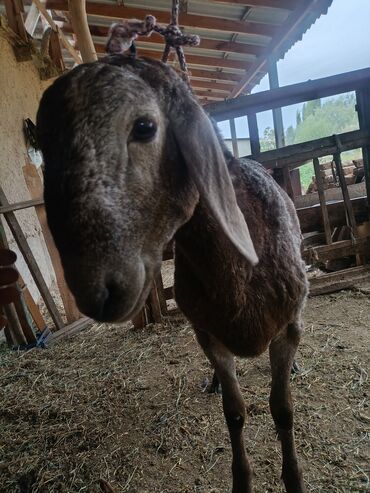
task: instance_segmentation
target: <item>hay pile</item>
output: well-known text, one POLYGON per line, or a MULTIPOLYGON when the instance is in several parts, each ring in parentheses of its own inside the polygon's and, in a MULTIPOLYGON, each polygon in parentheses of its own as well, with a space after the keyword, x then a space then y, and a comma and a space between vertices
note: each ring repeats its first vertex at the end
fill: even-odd
MULTIPOLYGON (((137 333, 127 325, 118 326, 96 325, 78 336, 47 350, 33 350, 27 353, 13 354, 3 348, 0 357, 0 491, 5 493, 22 492, 98 492, 98 478, 107 478, 120 492, 145 493, 223 493, 230 490, 230 448, 219 397, 204 392, 205 377, 211 378, 211 370, 195 340, 189 324, 180 316, 171 318, 165 326, 153 326, 137 333)), ((306 310, 306 333, 298 358, 302 371, 293 378, 292 387, 295 401, 297 442, 304 469, 308 492, 365 492, 369 489, 367 446, 370 415, 367 400, 367 368, 369 341, 368 335, 370 302, 365 293, 351 291, 311 299, 306 310)), ((280 481, 280 451, 268 409, 269 371, 267 356, 251 361, 238 361, 238 372, 248 411, 248 421, 245 431, 247 446, 254 467, 256 492, 283 492, 280 481)))

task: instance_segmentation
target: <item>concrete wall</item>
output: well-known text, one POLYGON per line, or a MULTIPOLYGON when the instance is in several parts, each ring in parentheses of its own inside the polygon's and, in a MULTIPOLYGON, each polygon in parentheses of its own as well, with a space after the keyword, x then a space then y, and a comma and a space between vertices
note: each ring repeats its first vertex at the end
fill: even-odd
MULTIPOLYGON (((27 150, 23 132, 23 120, 28 117, 35 123, 39 101, 44 90, 50 82, 46 83, 41 81, 37 70, 32 61, 22 62, 17 62, 14 56, 12 48, 6 40, 0 37, 0 182, 9 202, 13 203, 31 199, 23 176, 22 167, 26 164, 27 150)), ((17 217, 47 284, 51 288, 55 287, 55 275, 43 238, 39 223, 33 208, 22 211, 16 212, 17 217)), ((8 229, 5 230, 11 247, 18 253, 17 266, 36 301, 40 298, 38 291, 8 229)))

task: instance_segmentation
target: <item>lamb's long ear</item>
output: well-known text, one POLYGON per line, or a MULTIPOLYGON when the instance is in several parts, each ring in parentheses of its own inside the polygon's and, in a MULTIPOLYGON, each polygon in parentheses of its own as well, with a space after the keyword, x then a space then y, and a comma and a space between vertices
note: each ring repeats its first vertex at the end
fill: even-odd
POLYGON ((187 97, 185 105, 180 109, 178 104, 173 105, 177 108, 171 118, 171 125, 185 161, 191 176, 197 187, 201 197, 208 207, 211 214, 216 220, 224 233, 251 265, 255 265, 258 260, 245 219, 237 203, 235 193, 220 144, 209 118, 202 109, 191 97, 187 97))

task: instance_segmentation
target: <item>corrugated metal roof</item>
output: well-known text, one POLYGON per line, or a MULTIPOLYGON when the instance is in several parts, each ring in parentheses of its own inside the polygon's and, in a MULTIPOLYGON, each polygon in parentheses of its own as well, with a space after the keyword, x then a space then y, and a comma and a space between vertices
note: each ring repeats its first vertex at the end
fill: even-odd
MULTIPOLYGON (((244 2, 228 0, 190 0, 183 2, 179 19, 180 26, 188 33, 200 35, 202 41, 199 47, 186 47, 185 51, 189 68, 191 72, 191 82, 195 91, 203 102, 224 99, 252 89, 266 73, 265 61, 272 53, 278 58, 282 57, 290 48, 319 17, 327 11, 333 0, 248 0, 244 2)), ((88 21, 99 56, 103 56, 108 27, 118 19, 135 17, 141 19, 147 14, 154 14, 163 26, 169 21, 173 0, 87 0, 88 21)), ((61 27, 73 43, 72 30, 67 16, 68 0, 46 0, 46 6, 55 20, 61 23, 61 27)), ((136 43, 139 53, 159 59, 164 46, 161 38, 157 35, 147 38, 139 38, 136 43)), ((73 62, 68 52, 62 50, 67 66, 72 66, 73 62)), ((25 0, 25 4, 31 4, 30 0, 25 0)), ((38 30, 39 36, 43 30, 38 30)))

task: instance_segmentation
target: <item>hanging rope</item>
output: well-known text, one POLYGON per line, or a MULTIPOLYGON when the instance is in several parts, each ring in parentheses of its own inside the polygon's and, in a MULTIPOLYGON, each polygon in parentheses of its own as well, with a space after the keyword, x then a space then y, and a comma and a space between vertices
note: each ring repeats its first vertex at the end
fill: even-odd
POLYGON ((112 54, 121 54, 129 50, 134 57, 136 54, 136 48, 134 42, 138 36, 150 36, 153 31, 158 33, 164 37, 165 42, 165 46, 162 58, 162 62, 167 63, 171 48, 175 50, 177 55, 183 79, 189 83, 188 71, 183 46, 197 46, 200 42, 199 36, 183 34, 178 24, 179 6, 179 0, 173 0, 172 6, 171 21, 167 27, 158 26, 155 16, 147 15, 143 21, 134 19, 124 22, 113 24, 109 31, 106 49, 107 53, 112 54))

